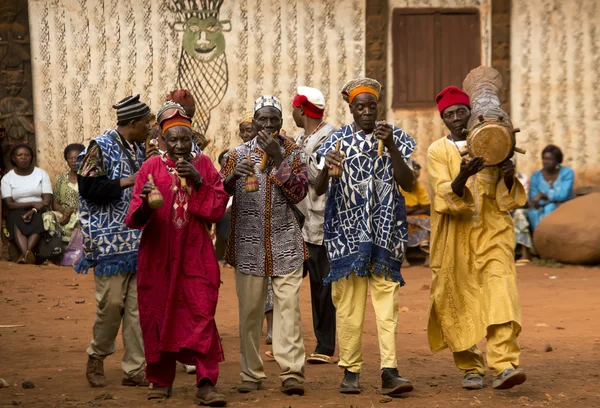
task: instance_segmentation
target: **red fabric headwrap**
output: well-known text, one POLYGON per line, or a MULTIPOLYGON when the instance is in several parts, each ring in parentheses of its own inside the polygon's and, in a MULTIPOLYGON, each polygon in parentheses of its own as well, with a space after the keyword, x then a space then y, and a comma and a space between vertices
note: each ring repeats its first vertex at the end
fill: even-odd
POLYGON ((194 98, 190 92, 184 89, 180 89, 178 90, 172 91, 168 94, 166 99, 174 102, 179 104, 184 107, 187 106, 194 106, 195 102, 194 98))
POLYGON ((323 118, 324 110, 320 109, 308 101, 307 96, 297 94, 294 98, 292 104, 296 107, 304 107, 304 113, 309 117, 318 119, 323 118))
POLYGON ((449 86, 440 92, 435 99, 437 104, 440 115, 442 115, 444 110, 449 107, 454 105, 461 104, 465 105, 471 109, 469 95, 460 89, 454 86, 449 86))

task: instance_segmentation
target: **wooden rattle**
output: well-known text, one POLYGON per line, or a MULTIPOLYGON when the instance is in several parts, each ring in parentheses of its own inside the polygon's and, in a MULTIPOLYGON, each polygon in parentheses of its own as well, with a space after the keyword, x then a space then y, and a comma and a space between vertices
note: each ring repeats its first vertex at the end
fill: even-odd
POLYGON ((155 187, 153 176, 150 174, 148 174, 148 181, 153 185, 152 189, 148 195, 148 204, 151 209, 156 209, 161 208, 164 204, 164 199, 162 195, 156 186, 155 187))
MULTIPOLYGON (((245 179, 244 187, 245 191, 249 193, 258 191, 259 187, 258 182, 258 180, 255 174, 251 174, 246 176, 246 181, 245 179)), ((251 163, 252 163, 250 155, 250 153, 248 153, 247 158, 247 160, 251 163)), ((264 157, 266 157, 266 153, 263 158, 263 162, 264 161, 264 157)))

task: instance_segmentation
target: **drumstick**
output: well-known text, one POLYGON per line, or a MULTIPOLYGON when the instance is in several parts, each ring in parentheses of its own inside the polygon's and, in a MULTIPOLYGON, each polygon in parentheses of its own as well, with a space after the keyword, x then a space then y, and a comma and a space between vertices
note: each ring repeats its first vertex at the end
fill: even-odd
MULTIPOLYGON (((378 144, 378 156, 382 156, 383 154, 384 147, 384 143, 382 139, 379 139, 378 144)), ((378 127, 384 125, 385 125, 385 121, 378 121, 377 126, 378 127)))
POLYGON ((262 152, 262 160, 259 167, 261 171, 264 171, 266 167, 268 159, 268 155, 264 152, 262 152))
MULTIPOLYGON (((328 172, 330 177, 335 178, 340 178, 342 175, 342 167, 335 164, 332 164, 329 169, 328 172)), ((336 152, 340 153, 341 145, 341 141, 337 139, 336 146, 336 152)))
MULTIPOLYGON (((187 189, 187 183, 185 178, 183 177, 179 177, 180 179, 181 188, 183 189, 187 189)), ((178 160, 180 163, 183 159, 183 157, 179 157, 178 160)))

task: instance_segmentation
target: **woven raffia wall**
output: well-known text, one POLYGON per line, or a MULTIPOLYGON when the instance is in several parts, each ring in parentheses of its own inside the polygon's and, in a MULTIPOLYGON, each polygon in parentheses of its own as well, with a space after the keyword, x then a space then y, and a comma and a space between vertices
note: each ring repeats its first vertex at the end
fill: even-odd
MULTIPOLYGON (((424 109, 389 109, 387 115, 388 121, 399 126, 418 141, 418 145, 413 155, 413 159, 424 165, 426 161, 427 149, 432 142, 447 134, 447 130, 444 125, 436 108, 424 109)), ((390 22, 388 29, 389 36, 388 47, 388 86, 393 86, 393 72, 391 48, 392 41, 391 36, 391 16, 394 8, 478 8, 480 15, 481 39, 482 45, 481 52, 483 64, 489 65, 491 61, 491 0, 389 0, 390 22)), ((387 106, 392 107, 392 92, 387 92, 387 106)))
POLYGON ((575 169, 580 182, 595 174, 597 182, 600 165, 600 58, 600 1, 594 0, 514 0, 512 5, 511 60, 511 109, 513 122, 522 129, 518 143, 528 150, 527 154, 519 163, 519 167, 528 174, 541 167, 541 150, 550 142, 562 148, 565 164, 575 169))
MULTIPOLYGON (((178 64, 180 59, 182 34, 171 27, 177 20, 177 14, 169 10, 169 0, 29 0, 36 133, 40 165, 54 175, 66 168, 61 154, 66 144, 73 142, 87 142, 105 129, 115 126, 115 117, 111 105, 128 94, 137 93, 156 111, 166 94, 177 87, 178 64)), ((284 108, 284 127, 290 135, 296 132, 289 108, 298 84, 321 88, 328 102, 326 119, 337 126, 351 119, 348 110, 338 93, 345 80, 364 75, 365 0, 224 0, 219 13, 219 21, 231 20, 231 31, 224 32, 226 69, 222 60, 201 67, 202 71, 213 72, 215 82, 222 83, 226 76, 226 87, 219 86, 214 95, 194 95, 211 103, 210 120, 206 133, 211 142, 207 151, 214 159, 222 150, 238 144, 237 127, 240 116, 252 107, 253 99, 265 93, 271 93, 281 98, 284 108)))

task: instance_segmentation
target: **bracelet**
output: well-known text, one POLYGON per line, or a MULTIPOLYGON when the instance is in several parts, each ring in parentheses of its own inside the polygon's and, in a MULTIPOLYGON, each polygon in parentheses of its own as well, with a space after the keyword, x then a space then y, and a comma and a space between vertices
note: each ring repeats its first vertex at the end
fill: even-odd
POLYGON ((36 208, 32 208, 32 211, 34 211, 34 213, 38 213, 38 210, 36 208))

